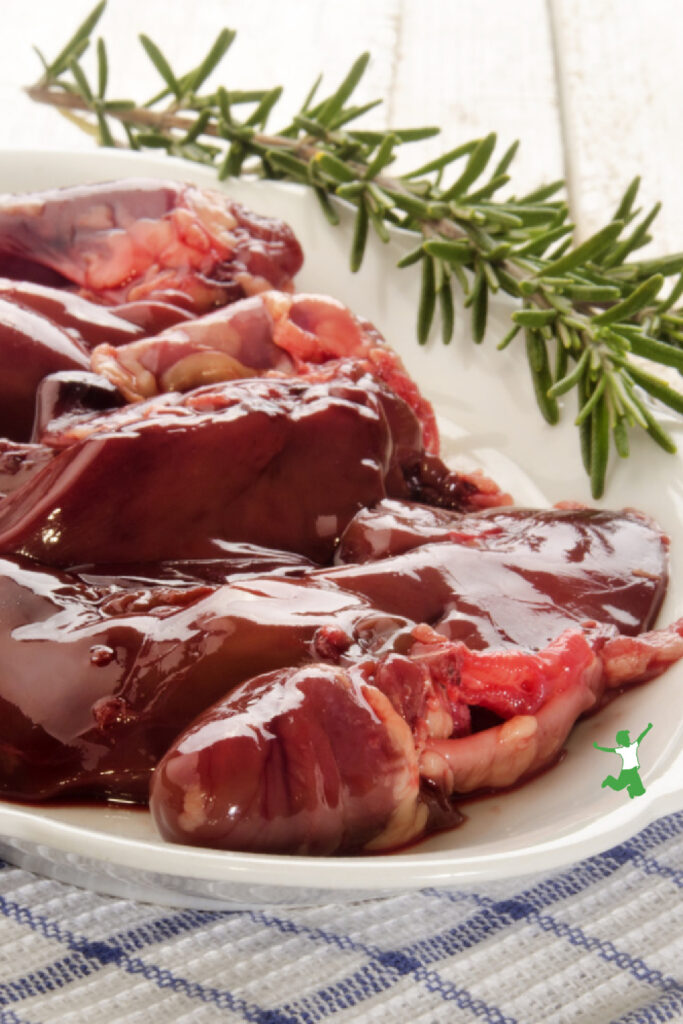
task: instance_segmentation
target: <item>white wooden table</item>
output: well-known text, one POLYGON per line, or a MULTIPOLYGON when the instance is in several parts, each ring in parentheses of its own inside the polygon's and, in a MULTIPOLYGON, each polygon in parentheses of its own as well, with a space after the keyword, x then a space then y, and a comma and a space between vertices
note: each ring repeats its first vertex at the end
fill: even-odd
MULTIPOLYGON (((272 1024, 328 1020, 457 1024, 477 1020, 534 1024, 599 1024, 683 1019, 683 985, 674 977, 683 957, 680 910, 683 815, 677 821, 658 824, 623 848, 616 859, 571 868, 560 883, 536 882, 522 900, 499 887, 475 895, 425 893, 343 910, 322 907, 292 915, 179 913, 87 893, 14 869, 0 869, 0 1024, 63 1024, 249 1021, 272 1024)), ((224 24, 239 30, 220 77, 229 89, 283 85, 282 120, 300 103, 319 70, 332 89, 361 50, 373 55, 358 100, 386 99, 367 119, 368 126, 441 125, 442 137, 414 146, 415 163, 468 139, 497 131, 502 149, 518 137, 523 142, 512 171, 516 193, 564 176, 577 232, 583 237, 606 221, 632 177, 642 174, 642 206, 662 200, 651 255, 683 249, 683 134, 681 130, 683 10, 679 0, 288 0, 111 0, 100 26, 109 48, 112 95, 143 99, 158 89, 158 79, 135 37, 145 31, 162 47, 174 68, 193 67, 224 24)), ((90 149, 93 143, 53 110, 32 104, 20 89, 39 77, 32 42, 52 58, 95 0, 3 0, 0 51, 0 146, 90 149)))
MULTIPOLYGON (((283 85, 282 118, 301 101, 319 70, 332 88, 361 50, 370 50, 373 59, 359 93, 361 99, 385 98, 384 105, 367 116, 374 126, 440 125, 443 136, 414 146, 416 161, 466 140, 496 130, 503 147, 518 137, 522 144, 513 168, 513 185, 518 192, 560 177, 566 178, 572 214, 581 236, 602 225, 635 174, 642 175, 642 204, 663 203, 650 252, 678 251, 683 245, 683 190, 680 186, 683 144, 680 120, 683 97, 680 57, 683 40, 683 9, 677 0, 375 0, 292 0, 287 5, 272 0, 111 0, 97 31, 105 37, 110 53, 112 95, 140 98, 153 94, 159 80, 137 41, 137 33, 147 32, 164 50, 174 68, 193 67, 223 24, 239 31, 220 75, 229 88, 283 85)), ((87 148, 92 143, 51 110, 33 105, 19 90, 38 77, 40 68, 30 44, 52 57, 94 3, 89 0, 4 0, 0 60, 0 144, 87 148)))

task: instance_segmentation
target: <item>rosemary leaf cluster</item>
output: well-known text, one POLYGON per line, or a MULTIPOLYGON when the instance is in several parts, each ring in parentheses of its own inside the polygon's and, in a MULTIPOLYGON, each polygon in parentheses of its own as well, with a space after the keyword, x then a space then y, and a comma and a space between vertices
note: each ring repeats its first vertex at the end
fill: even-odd
POLYGON ((391 225, 415 232, 415 247, 399 261, 399 268, 420 263, 422 284, 417 319, 417 339, 425 344, 438 311, 444 344, 451 340, 454 327, 454 288, 460 289, 471 318, 471 335, 477 344, 485 337, 489 296, 502 290, 520 301, 510 329, 498 346, 503 349, 519 337, 527 358, 540 411, 550 424, 559 420, 558 398, 572 390, 579 396, 577 418, 583 459, 595 498, 602 496, 611 442, 620 457, 628 456, 631 428, 641 428, 666 451, 675 452, 674 442, 655 416, 659 402, 683 414, 683 393, 642 365, 657 364, 683 371, 683 253, 646 261, 632 258, 647 241, 660 205, 644 213, 636 207, 639 179, 633 180, 609 223, 580 245, 574 245, 560 180, 520 197, 500 198, 518 144, 496 158, 496 135, 469 141, 408 172, 393 176, 389 170, 400 147, 439 133, 435 127, 370 131, 353 126, 359 117, 382 101, 356 104, 352 98, 370 57, 361 54, 335 92, 320 99, 320 77, 290 123, 275 132, 266 129, 282 88, 242 91, 219 86, 211 91, 200 91, 234 42, 235 32, 223 28, 198 66, 176 74, 158 45, 145 35, 139 39, 160 77, 160 90, 146 102, 108 97, 108 55, 103 38, 95 42, 96 80, 89 80, 81 62, 106 4, 99 3, 53 61, 42 59, 43 77, 27 91, 35 100, 53 105, 104 145, 159 150, 216 168, 219 178, 244 175, 297 182, 313 190, 327 219, 333 226, 340 220, 331 196, 347 200, 356 210, 350 261, 353 271, 360 269, 370 230, 386 243, 391 225))

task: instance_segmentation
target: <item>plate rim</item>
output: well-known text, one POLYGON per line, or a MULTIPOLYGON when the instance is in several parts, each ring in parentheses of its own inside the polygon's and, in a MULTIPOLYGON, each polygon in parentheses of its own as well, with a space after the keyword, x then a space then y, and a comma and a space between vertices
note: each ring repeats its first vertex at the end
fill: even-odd
MULTIPOLYGON (((667 789, 660 793, 657 779, 644 795, 657 790, 647 801, 620 805, 597 820, 567 834, 515 850, 478 854, 475 848, 459 860, 456 870, 450 862, 453 853, 384 854, 359 857, 326 857, 262 854, 244 854, 119 836, 86 826, 76 826, 37 816, 18 802, 0 801, 0 838, 45 845, 66 854, 75 854, 103 864, 113 863, 120 867, 135 868, 159 876, 225 883, 306 889, 391 891, 438 885, 442 887, 460 886, 548 871, 591 857, 622 842, 659 818, 683 810, 683 790, 667 789), (154 864, 139 864, 140 853, 153 856, 154 864), (271 876, 277 864, 277 882, 271 876), (112 846, 119 856, 112 858, 112 846), (543 859, 542 868, 536 861, 543 859)), ((683 773, 683 752, 679 753, 674 766, 683 773)))
MULTIPOLYGON (((452 860, 455 850, 328 858, 265 854, 242 854, 113 835, 92 826, 78 826, 39 816, 42 809, 0 799, 0 839, 42 843, 63 853, 81 854, 101 863, 112 863, 111 848, 117 852, 116 864, 178 878, 265 886, 273 885, 273 871, 278 874, 276 885, 297 889, 314 887, 328 890, 393 890, 415 889, 430 885, 461 886, 550 870, 592 856, 624 840, 662 815, 683 810, 683 749, 679 751, 664 772, 649 785, 646 794, 634 803, 622 804, 568 834, 540 843, 531 843, 512 852, 476 853, 476 846, 454 866, 452 860), (139 864, 141 849, 155 860, 153 866, 139 864), (89 848, 83 849, 83 839, 88 838, 89 848), (313 880, 310 873, 325 876, 313 880)), ((119 151, 4 146, 0 148, 0 159, 28 160, 40 152, 61 161, 82 161, 85 177, 88 171, 103 180, 96 166, 110 161, 124 170, 145 163, 156 168, 160 178, 200 180, 212 188, 222 187, 211 169, 173 158, 119 151)), ((240 186, 274 189, 301 195, 307 193, 305 187, 290 183, 237 179, 240 186)), ((410 236, 410 232, 393 232, 398 236, 410 236)))

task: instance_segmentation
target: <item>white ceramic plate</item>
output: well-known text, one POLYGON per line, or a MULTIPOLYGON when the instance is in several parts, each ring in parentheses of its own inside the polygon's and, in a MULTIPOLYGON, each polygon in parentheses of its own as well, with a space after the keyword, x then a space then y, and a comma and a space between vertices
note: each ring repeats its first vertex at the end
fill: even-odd
MULTIPOLYGON (((0 802, 0 856, 33 870, 111 894, 194 907, 318 903, 372 897, 423 886, 464 887, 493 879, 547 870, 603 850, 634 833, 656 817, 683 808, 683 662, 651 684, 633 690, 575 728, 569 740, 567 755, 559 766, 516 791, 466 804, 467 823, 455 831, 435 836, 403 853, 370 857, 324 859, 224 853, 165 844, 159 840, 147 812, 120 808, 60 806, 28 807, 0 802), (610 746, 619 727, 639 733, 649 721, 654 726, 640 752, 646 794, 635 800, 599 786, 612 764, 591 746, 593 741, 610 746)), ((456 336, 447 348, 436 337, 422 349, 415 342, 414 325, 419 282, 413 270, 396 271, 394 262, 409 242, 398 234, 387 247, 372 239, 361 274, 352 275, 348 269, 350 222, 335 231, 326 224, 311 196, 295 187, 239 182, 228 186, 231 195, 264 212, 281 216, 295 228, 307 256, 298 289, 331 293, 374 322, 396 348, 442 416, 445 457, 455 466, 482 466, 521 504, 546 504, 562 499, 591 500, 580 462, 571 395, 561 426, 546 427, 536 410, 524 355, 515 345, 500 354, 494 347, 507 328, 510 305, 505 300, 493 301, 487 338, 479 348, 468 339, 468 316, 459 308, 456 336)), ((635 506, 655 516, 672 538, 671 587, 659 621, 664 624, 683 614, 683 458, 667 456, 646 439, 637 438, 629 461, 609 469, 605 507, 635 506)), ((0 155, 0 191, 28 190, 128 176, 171 177, 216 186, 214 175, 182 163, 103 151, 86 154, 7 152, 0 155)), ((671 414, 667 424, 683 448, 683 424, 671 414)))

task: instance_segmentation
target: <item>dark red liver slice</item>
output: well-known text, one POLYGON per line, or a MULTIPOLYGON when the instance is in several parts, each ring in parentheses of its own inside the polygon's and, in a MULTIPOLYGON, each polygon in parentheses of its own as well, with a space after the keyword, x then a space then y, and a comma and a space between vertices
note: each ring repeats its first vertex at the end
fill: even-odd
POLYGON ((348 665, 363 657, 404 647, 413 622, 432 622, 447 635, 465 634, 473 646, 505 647, 509 642, 539 648, 572 624, 596 617, 608 631, 640 632, 651 623, 661 599, 666 577, 666 546, 660 530, 634 514, 536 512, 505 513, 511 532, 505 548, 502 532, 481 531, 482 546, 456 541, 426 544, 403 554, 366 564, 313 570, 283 555, 281 571, 262 574, 257 557, 250 565, 243 547, 226 560, 226 575, 238 569, 240 580, 221 586, 219 561, 192 565, 120 567, 118 581, 115 567, 68 574, 9 557, 0 563, 0 759, 3 791, 8 795, 35 799, 66 793, 117 795, 145 801, 150 771, 176 735, 200 713, 240 683, 263 672, 317 660, 348 665))
POLYGON ((35 396, 39 383, 46 375, 57 371, 73 369, 89 369, 89 358, 84 346, 56 324, 33 312, 0 297, 0 365, 1 369, 0 388, 0 436, 19 441, 29 441, 31 434, 34 416, 35 396))
POLYGON ((555 510, 495 509, 471 515, 388 500, 354 518, 341 541, 336 560, 353 563, 335 570, 335 582, 398 614, 430 623, 449 638, 462 640, 473 648, 515 645, 539 647, 557 637, 568 624, 591 620, 610 624, 628 636, 652 627, 667 586, 668 539, 650 518, 630 509, 619 513, 586 509, 555 510), (405 568, 400 581, 392 575, 391 566, 398 561, 405 568))
POLYGON ((385 411, 401 401, 370 377, 357 384, 344 378, 312 385, 300 380, 244 380, 193 391, 186 396, 169 395, 75 424, 73 436, 48 439, 60 451, 44 470, 0 505, 0 551, 24 553, 42 563, 65 566, 85 562, 122 562, 217 556, 224 541, 243 541, 297 552, 322 563, 330 560, 341 531, 359 508, 406 489, 397 455, 420 457, 420 427, 409 409, 395 433, 385 411))

